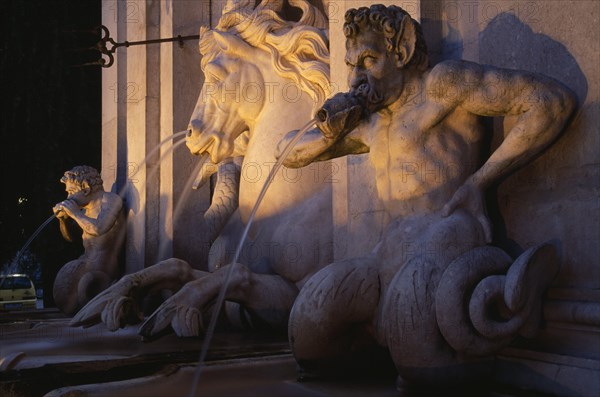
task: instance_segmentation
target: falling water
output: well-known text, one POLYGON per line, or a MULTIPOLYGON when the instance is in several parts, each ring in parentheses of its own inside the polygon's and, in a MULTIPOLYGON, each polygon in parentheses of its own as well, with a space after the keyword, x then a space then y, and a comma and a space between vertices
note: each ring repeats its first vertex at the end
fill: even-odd
MULTIPOLYGON (((30 237, 24 245, 18 252, 15 259, 11 263, 9 269, 9 273, 14 273, 24 252, 39 234, 56 216, 53 213, 48 219, 41 224, 38 228, 30 237)), ((162 141, 147 155, 138 168, 138 170, 151 159, 150 158, 155 155, 158 150, 167 143, 174 139, 187 133, 189 130, 184 130, 171 135, 162 141)), ((179 146, 183 144, 186 140, 181 140, 173 145, 173 146, 160 157, 159 164, 163 161, 164 158, 179 146)), ((126 192, 127 183, 119 194, 121 197, 126 192)))
MULTIPOLYGON (((175 225, 177 220, 181 214, 184 205, 193 189, 192 190, 192 186, 196 179, 202 167, 208 159, 209 156, 208 153, 204 153, 201 157, 198 162, 187 181, 183 189, 183 193, 180 196, 173 212, 171 220, 172 224, 175 225)), ((166 251, 170 240, 165 239, 160 247, 158 256, 158 260, 163 260, 166 251)))
MULTIPOLYGON (((187 133, 188 129, 184 131, 181 131, 171 135, 162 141, 150 151, 150 152, 142 161, 137 167, 134 173, 128 176, 128 180, 124 186, 120 189, 119 195, 123 198, 128 189, 130 185, 129 179, 130 181, 142 168, 157 152, 161 147, 168 143, 172 140, 187 133)), ((172 145, 171 147, 162 154, 157 164, 159 164, 169 155, 177 148, 185 143, 185 140, 180 140, 172 145)), ((145 177, 144 182, 154 177, 154 176, 159 169, 159 167, 156 167, 145 177)), ((145 187, 145 184, 142 186, 145 187)))
MULTIPOLYGON (((164 139, 157 145, 152 149, 140 164, 135 173, 133 174, 135 175, 142 165, 146 164, 150 159, 151 157, 155 155, 160 148, 171 141, 172 140, 189 132, 189 130, 185 130, 173 134, 164 139)), ((159 161, 159 163, 161 162, 165 155, 163 153, 163 155, 159 161)), ((182 142, 186 142, 184 141, 179 141, 182 142)))
MULTIPOLYGON (((251 212, 240 239, 231 264, 237 263, 249 231, 257 211, 266 193, 276 174, 291 151, 298 142, 304 135, 318 120, 315 118, 306 124, 285 147, 279 158, 270 172, 251 212)), ((198 384, 206 356, 216 325, 219 314, 224 301, 229 282, 233 272, 234 266, 229 266, 224 283, 220 290, 209 325, 207 329, 201 350, 198 364, 195 373, 190 396, 195 396, 198 384)))
POLYGON ((23 252, 28 248, 31 243, 44 228, 57 216, 53 213, 48 219, 41 224, 38 228, 30 237, 19 252, 13 264, 18 262, 21 257, 23 252))
POLYGON ((31 243, 44 228, 56 217, 53 213, 48 219, 41 224, 38 228, 30 237, 23 246, 18 252, 15 259, 13 260, 9 269, 9 274, 15 273, 17 266, 18 268, 19 261, 22 255, 31 243))
MULTIPOLYGON (((160 164, 163 160, 178 148, 182 146, 185 142, 185 140, 180 140, 167 149, 161 156, 158 163, 160 164)), ((145 188, 147 181, 153 179, 156 174, 160 169, 160 167, 154 167, 146 176, 144 179, 141 190, 145 188)), ((129 179, 133 178, 137 173, 140 169, 139 166, 135 173, 130 176, 129 179)), ((129 181, 126 185, 127 186, 129 185, 129 181)))

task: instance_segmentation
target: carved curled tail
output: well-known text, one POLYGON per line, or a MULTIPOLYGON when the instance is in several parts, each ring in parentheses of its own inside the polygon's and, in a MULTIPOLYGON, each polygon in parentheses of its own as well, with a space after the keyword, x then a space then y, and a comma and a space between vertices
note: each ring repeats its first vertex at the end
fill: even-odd
POLYGON ((218 177, 213 196, 211 205, 204 215, 204 217, 208 230, 208 234, 210 241, 214 241, 218 236, 230 217, 237 208, 239 204, 239 195, 240 167, 232 161, 219 164, 218 169, 218 177))
POLYGON ((473 355, 486 355, 496 351, 510 343, 517 334, 530 337, 537 332, 541 317, 541 302, 543 293, 558 272, 558 260, 554 247, 548 243, 526 250, 513 264, 510 257, 501 249, 489 246, 478 248, 463 255, 452 262, 443 274, 436 293, 436 316, 441 333, 449 344, 458 352, 473 355))

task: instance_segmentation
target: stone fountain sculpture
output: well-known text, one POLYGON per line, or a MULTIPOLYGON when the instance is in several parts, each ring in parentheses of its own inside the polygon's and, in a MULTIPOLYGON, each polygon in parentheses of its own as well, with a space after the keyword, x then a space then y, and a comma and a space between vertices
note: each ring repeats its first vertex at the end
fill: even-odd
POLYGON ((124 240, 125 225, 122 199, 118 194, 104 191, 103 182, 97 170, 89 166, 78 166, 66 172, 60 181, 65 184, 67 199, 57 204, 53 209, 54 214, 58 218, 62 235, 68 241, 73 241, 75 233, 82 233, 83 246, 85 250, 82 256, 66 264, 59 270, 54 283, 53 292, 56 305, 63 312, 70 315, 74 314, 95 296, 113 283, 122 273, 122 269, 119 265, 118 256, 124 240))
POLYGON ((501 249, 490 245, 493 229, 486 213, 485 189, 525 164, 552 144, 567 124, 577 105, 571 90, 547 77, 522 71, 504 69, 462 61, 445 61, 429 69, 427 51, 420 25, 399 7, 375 5, 347 11, 344 25, 350 92, 336 95, 319 110, 317 127, 304 135, 284 164, 289 167, 303 167, 313 162, 351 154, 368 153, 376 172, 378 194, 392 218, 378 246, 367 256, 330 264, 307 280, 295 302, 289 319, 289 339, 294 355, 307 377, 336 362, 346 362, 353 352, 371 341, 387 348, 401 377, 406 381, 423 382, 458 381, 480 375, 491 368, 481 363, 517 336, 534 336, 540 324, 542 295, 559 270, 559 260, 553 245, 548 243, 527 250, 514 261, 501 249), (516 116, 517 121, 498 148, 486 160, 482 155, 483 130, 478 116, 516 116))
POLYGON ((151 336, 170 326, 181 336, 197 335, 201 333, 230 266, 236 266, 226 294, 231 322, 245 324, 260 323, 285 328, 291 307, 301 287, 311 275, 333 260, 331 190, 326 167, 303 173, 283 171, 276 176, 256 215, 246 248, 238 263, 230 264, 241 233, 275 159, 277 145, 290 129, 298 128, 310 120, 329 94, 329 56, 325 17, 306 0, 289 0, 288 4, 302 10, 300 20, 292 22, 281 17, 285 1, 264 1, 256 7, 254 1, 229 1, 216 28, 211 30, 201 27, 200 50, 205 81, 190 123, 187 144, 193 154, 209 154, 211 162, 221 169, 213 205, 204 216, 215 233, 226 224, 211 248, 208 272, 197 270, 182 260, 170 259, 125 277, 96 297, 73 318, 72 325, 88 325, 103 321, 111 331, 140 320, 139 303, 151 290, 170 289, 178 292, 164 302, 142 325, 140 334, 151 336), (240 176, 236 176, 236 160, 243 156, 240 176), (233 214, 232 209, 237 198, 238 210, 233 214))
POLYGON ((533 336, 540 325, 542 294, 558 271, 559 262, 552 243, 530 249, 514 260, 499 248, 489 245, 492 237, 483 194, 488 187, 537 156, 558 137, 577 107, 570 90, 550 78, 530 73, 456 61, 443 62, 430 69, 420 25, 399 7, 374 6, 347 12, 345 30, 351 91, 333 96, 317 113, 319 127, 307 133, 286 161, 287 167, 303 169, 311 163, 350 154, 368 153, 376 170, 378 194, 393 219, 378 246, 367 256, 331 264, 331 193, 327 184, 312 178, 287 183, 283 175, 276 179, 260 210, 251 236, 256 252, 231 265, 231 253, 263 183, 244 177, 244 167, 275 163, 278 141, 288 142, 295 134, 283 135, 311 118, 327 94, 328 56, 324 19, 307 1, 289 0, 304 11, 299 22, 289 22, 278 16, 284 2, 266 1, 254 8, 254 2, 238 2, 245 7, 227 7, 215 30, 201 29, 200 47, 206 80, 189 126, 188 146, 194 154, 209 153, 211 161, 229 174, 228 190, 240 205, 234 214, 224 195, 208 213, 218 230, 227 222, 211 249, 210 273, 196 270, 182 260, 171 259, 127 276, 97 296, 73 318, 72 325, 89 325, 102 321, 112 330, 140 320, 139 300, 151 290, 164 289, 176 290, 142 325, 140 333, 151 337, 170 325, 180 336, 199 335, 229 266, 235 267, 226 299, 234 304, 241 324, 259 320, 278 327, 287 324, 293 353, 307 375, 337 360, 346 360, 358 347, 376 343, 388 349, 401 377, 418 382, 459 380, 488 371, 487 358, 518 335, 533 336), (499 147, 486 160, 481 152, 484 132, 478 116, 515 116, 518 120, 499 147), (237 181, 232 159, 242 156, 241 177, 237 181), (293 244, 302 255, 288 258, 282 249, 293 244), (295 101, 289 100, 289 87, 301 87, 295 101), (232 92, 235 87, 254 88, 244 94, 232 92), (240 95, 238 100, 226 100, 231 94, 240 95), (255 100, 240 100, 249 94, 255 100))

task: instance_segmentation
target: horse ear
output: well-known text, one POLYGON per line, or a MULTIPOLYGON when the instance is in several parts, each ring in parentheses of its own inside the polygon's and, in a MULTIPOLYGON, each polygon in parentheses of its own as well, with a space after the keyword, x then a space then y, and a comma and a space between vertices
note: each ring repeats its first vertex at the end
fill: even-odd
POLYGON ((399 68, 403 68, 412 60, 414 53, 416 45, 417 38, 417 34, 416 27, 414 22, 411 17, 406 16, 405 19, 404 27, 399 34, 400 36, 397 43, 396 50, 398 55, 396 61, 396 66, 399 68))
POLYGON ((251 46, 238 37, 232 34, 223 32, 213 31, 213 37, 221 49, 225 53, 233 53, 237 55, 243 55, 247 54, 251 50, 251 46))

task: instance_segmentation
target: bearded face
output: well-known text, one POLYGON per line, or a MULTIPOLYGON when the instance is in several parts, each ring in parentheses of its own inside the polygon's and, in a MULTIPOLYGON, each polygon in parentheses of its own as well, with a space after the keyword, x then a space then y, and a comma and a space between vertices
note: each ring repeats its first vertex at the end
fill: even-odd
POLYGON ((84 188, 78 184, 68 180, 65 183, 65 190, 67 193, 67 199, 72 200, 79 206, 82 207, 86 205, 90 202, 90 198, 89 194, 92 190, 89 188, 84 188))
POLYGON ((401 95, 403 88, 403 71, 397 67, 393 55, 387 52, 382 34, 372 31, 366 31, 346 40, 346 63, 349 68, 349 85, 352 93, 364 98, 368 108, 371 112, 375 112, 395 102, 401 95))

